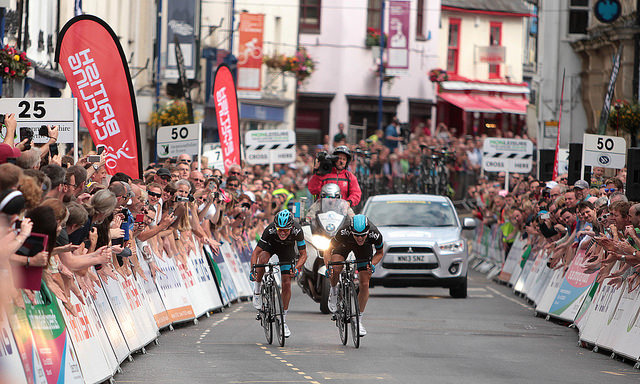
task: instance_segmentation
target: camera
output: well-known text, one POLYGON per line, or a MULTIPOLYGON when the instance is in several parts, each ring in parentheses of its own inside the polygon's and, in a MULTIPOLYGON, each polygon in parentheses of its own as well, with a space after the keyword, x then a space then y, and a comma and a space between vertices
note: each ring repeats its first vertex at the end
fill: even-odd
POLYGON ((5 114, 0 114, 0 125, 5 123, 5 114))
POLYGON ((315 173, 320 176, 324 175, 329 174, 334 166, 338 156, 329 155, 327 151, 322 151, 317 154, 316 158, 318 162, 318 168, 315 173))
POLYGON ((175 201, 178 202, 192 202, 195 200, 193 196, 192 195, 188 195, 187 197, 176 196, 175 201))
POLYGON ((49 137, 48 128, 46 125, 41 125, 38 132, 39 136, 45 137, 49 137))
POLYGON ((31 145, 33 138, 33 131, 31 128, 25 127, 21 127, 20 130, 20 141, 27 139, 27 143, 25 145, 25 150, 27 150, 31 149, 31 145))

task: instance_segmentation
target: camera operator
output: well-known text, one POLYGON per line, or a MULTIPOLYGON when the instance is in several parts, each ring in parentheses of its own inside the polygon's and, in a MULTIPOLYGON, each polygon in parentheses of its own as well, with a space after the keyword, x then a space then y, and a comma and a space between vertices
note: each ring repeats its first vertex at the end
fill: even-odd
POLYGON ((314 175, 309 179, 308 186, 309 192, 315 196, 321 193, 322 186, 328 183, 333 183, 339 186, 342 198, 348 201, 353 208, 359 204, 361 197, 361 190, 355 175, 348 170, 347 166, 352 157, 350 150, 345 146, 338 146, 333 152, 331 156, 324 152, 319 152, 316 159, 318 164, 314 170, 314 175))

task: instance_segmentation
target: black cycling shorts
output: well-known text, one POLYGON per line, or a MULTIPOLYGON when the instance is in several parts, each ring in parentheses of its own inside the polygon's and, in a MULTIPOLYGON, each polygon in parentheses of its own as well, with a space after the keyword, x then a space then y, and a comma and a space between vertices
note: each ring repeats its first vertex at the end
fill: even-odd
POLYGON ((333 249, 332 253, 340 255, 346 260, 350 252, 353 251, 356 260, 369 260, 366 262, 360 262, 356 263, 356 267, 358 271, 364 271, 368 270, 368 266, 372 259, 373 255, 371 251, 368 252, 364 251, 364 252, 358 249, 351 249, 345 246, 340 246, 333 249))
MULTIPOLYGON (((294 248, 290 246, 286 247, 278 246, 274 246, 265 242, 261 242, 259 245, 261 249, 267 252, 271 255, 277 255, 280 263, 287 262, 293 262, 296 258, 296 254, 294 248)), ((291 274, 291 268, 285 265, 280 266, 281 273, 287 274, 291 274)))

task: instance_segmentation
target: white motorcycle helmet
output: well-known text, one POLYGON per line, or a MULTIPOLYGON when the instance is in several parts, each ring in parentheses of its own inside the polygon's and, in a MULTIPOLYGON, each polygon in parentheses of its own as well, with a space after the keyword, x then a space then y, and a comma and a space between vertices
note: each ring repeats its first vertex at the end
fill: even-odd
POLYGON ((341 197, 341 192, 339 186, 333 183, 329 183, 327 184, 326 184, 322 187, 320 197, 323 198, 331 198, 340 199, 341 197))

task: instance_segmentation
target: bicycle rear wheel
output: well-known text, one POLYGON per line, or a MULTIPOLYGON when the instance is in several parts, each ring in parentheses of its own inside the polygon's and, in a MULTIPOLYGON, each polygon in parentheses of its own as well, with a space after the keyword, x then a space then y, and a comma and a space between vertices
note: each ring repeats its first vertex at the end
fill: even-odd
POLYGON ((285 343, 284 328, 284 313, 282 300, 280 290, 277 286, 273 286, 273 301, 274 305, 273 316, 274 321, 273 323, 277 340, 280 346, 283 347, 285 343))
POLYGON ((355 348, 359 348, 360 344, 359 312, 359 308, 358 297, 355 285, 351 280, 349 284, 350 305, 349 314, 350 315, 349 320, 351 327, 351 333, 352 338, 355 348))
POLYGON ((270 288, 263 284, 261 291, 262 301, 261 318, 261 322, 263 327, 266 340, 268 344, 272 344, 273 338, 273 332, 271 319, 272 317, 271 311, 273 307, 271 302, 272 300, 270 292, 270 288))
POLYGON ((339 291, 337 301, 337 310, 335 314, 336 318, 336 325, 338 328, 341 341, 343 345, 346 345, 348 338, 348 325, 346 321, 347 316, 346 311, 348 311, 348 306, 346 302, 348 296, 344 296, 344 288, 342 284, 343 283, 339 283, 339 291))

